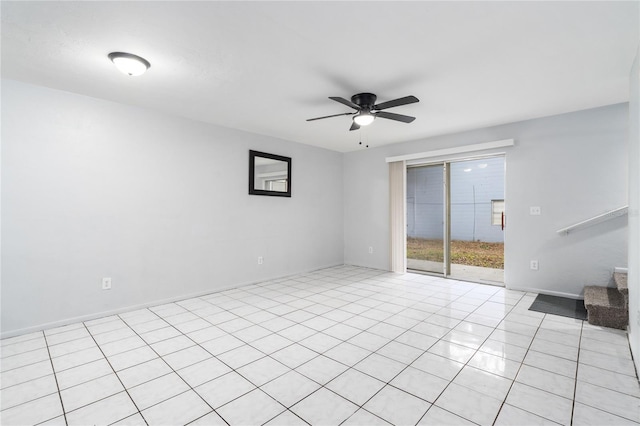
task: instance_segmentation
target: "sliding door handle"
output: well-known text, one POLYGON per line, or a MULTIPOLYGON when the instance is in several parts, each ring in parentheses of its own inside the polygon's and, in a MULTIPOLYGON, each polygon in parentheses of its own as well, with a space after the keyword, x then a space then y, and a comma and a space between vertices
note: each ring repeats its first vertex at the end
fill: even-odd
POLYGON ((505 228, 505 214, 503 211, 501 214, 501 229, 504 230, 505 228))

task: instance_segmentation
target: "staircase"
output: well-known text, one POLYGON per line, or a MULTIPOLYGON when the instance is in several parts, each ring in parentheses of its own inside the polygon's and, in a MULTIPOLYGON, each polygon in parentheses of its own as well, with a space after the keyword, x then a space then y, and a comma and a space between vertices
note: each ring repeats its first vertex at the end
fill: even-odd
POLYGON ((628 298, 627 273, 621 272, 614 272, 613 276, 616 287, 588 286, 584 288, 584 303, 588 313, 588 322, 593 325, 608 327, 626 330, 629 316, 628 311, 628 298))

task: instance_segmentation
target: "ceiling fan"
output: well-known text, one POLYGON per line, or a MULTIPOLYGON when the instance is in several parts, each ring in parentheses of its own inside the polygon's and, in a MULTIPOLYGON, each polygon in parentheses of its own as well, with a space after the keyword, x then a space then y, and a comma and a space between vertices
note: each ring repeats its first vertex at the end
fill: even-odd
POLYGON ((420 102, 415 96, 407 96, 378 104, 375 104, 377 96, 371 93, 360 93, 352 96, 350 101, 341 97, 329 97, 329 99, 336 101, 356 110, 355 112, 350 112, 319 117, 308 119, 305 121, 311 121, 340 116, 349 115, 353 116, 353 122, 349 130, 356 130, 363 126, 370 124, 377 117, 398 121, 406 123, 410 123, 415 120, 415 117, 382 111, 389 108, 420 102))

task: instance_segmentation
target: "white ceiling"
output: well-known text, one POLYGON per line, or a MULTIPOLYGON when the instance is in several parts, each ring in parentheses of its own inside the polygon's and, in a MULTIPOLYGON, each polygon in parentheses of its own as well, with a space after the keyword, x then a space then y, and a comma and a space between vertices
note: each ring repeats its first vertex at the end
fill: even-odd
POLYGON ((358 139, 375 146, 628 101, 629 72, 639 40, 639 2, 253 2, 2 2, 2 77, 8 78, 133 105, 151 108, 175 115, 344 152, 358 149, 358 139), (349 132, 351 117, 339 117, 306 123, 307 118, 352 111, 327 96, 349 97, 358 92, 374 92, 381 102, 408 95, 418 96, 420 103, 393 108, 389 111, 418 117, 411 125, 379 119, 361 132, 349 132), (142 77, 128 77, 118 72, 106 56, 111 51, 125 51, 145 57, 153 66, 142 77))

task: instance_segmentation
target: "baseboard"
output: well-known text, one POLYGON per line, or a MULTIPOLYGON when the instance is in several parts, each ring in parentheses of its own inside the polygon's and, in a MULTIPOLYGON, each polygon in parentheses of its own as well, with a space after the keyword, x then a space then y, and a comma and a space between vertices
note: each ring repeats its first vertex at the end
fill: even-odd
MULTIPOLYGON (((351 266, 360 268, 364 268, 372 270, 379 271, 394 273, 391 269, 385 268, 381 268, 377 266, 374 266, 362 264, 355 262, 349 262, 345 261, 344 264, 346 266, 351 266)), ((401 274, 403 273, 399 273, 397 274, 401 274)))
POLYGON ((122 313, 164 304, 212 294, 228 290, 269 281, 285 279, 297 275, 304 273, 309 273, 320 270, 343 265, 343 262, 315 268, 310 270, 305 270, 280 276, 272 277, 255 281, 229 285, 211 290, 200 292, 187 294, 143 303, 101 312, 84 315, 41 324, 16 330, 13 330, 0 333, 0 339, 8 338, 30 333, 67 325, 101 318, 122 313))
POLYGON ((522 287, 514 287, 508 286, 507 290, 521 291, 525 292, 555 296, 569 298, 579 300, 583 300, 584 296, 582 295, 570 293, 554 291, 545 289, 530 288, 522 287))

